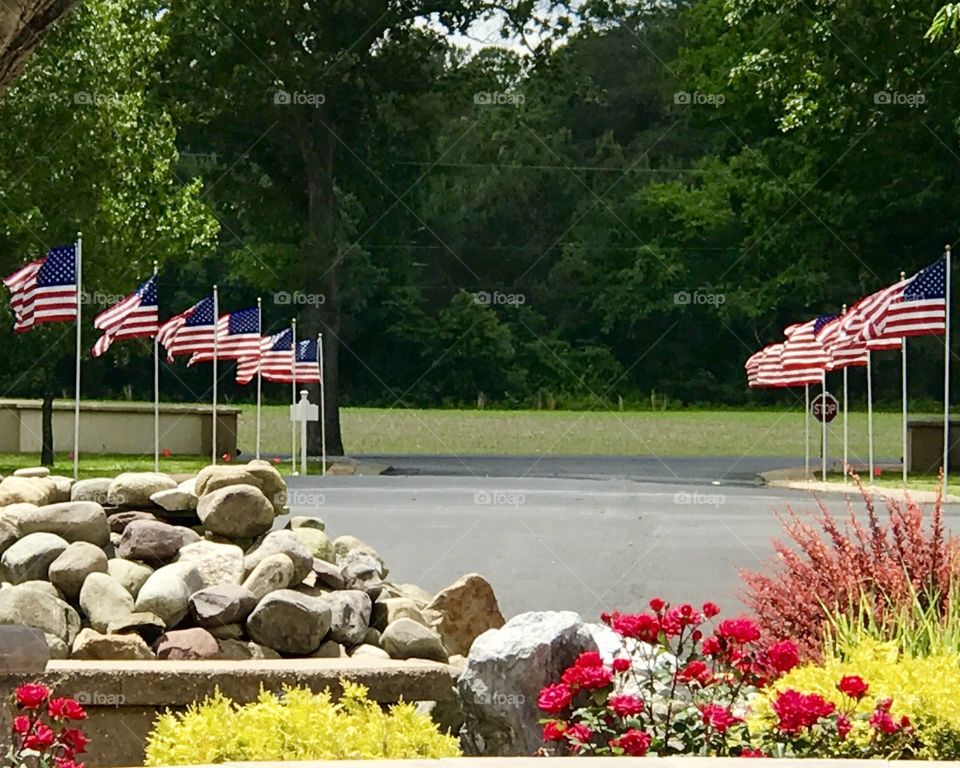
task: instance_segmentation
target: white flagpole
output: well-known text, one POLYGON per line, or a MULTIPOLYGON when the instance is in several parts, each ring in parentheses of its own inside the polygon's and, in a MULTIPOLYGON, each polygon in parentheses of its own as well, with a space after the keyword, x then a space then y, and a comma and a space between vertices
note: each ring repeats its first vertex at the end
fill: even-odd
MULTIPOLYGON (((296 329, 297 321, 294 317, 291 322, 292 334, 292 344, 291 348, 292 360, 292 366, 291 370, 292 378, 292 405, 296 406, 297 400, 296 375, 296 358, 297 336, 296 329)), ((291 459, 293 476, 297 474, 297 458, 296 454, 297 446, 296 423, 291 420, 291 430, 292 452, 291 459)))
POLYGON ((810 408, 809 393, 809 384, 805 384, 805 402, 804 413, 805 435, 805 478, 809 479, 810 469, 810 445, 809 412, 810 408))
POLYGON ((822 372, 821 393, 821 478, 823 482, 827 482, 827 422, 825 417, 826 399, 826 370, 822 372))
POLYGON ((256 420, 256 446, 255 455, 256 459, 260 459, 261 437, 261 410, 262 398, 261 375, 262 351, 262 300, 259 296, 257 299, 258 321, 258 334, 260 337, 258 352, 257 381, 256 420))
POLYGON ((950 357, 951 353, 950 338, 951 283, 951 247, 948 243, 945 248, 945 328, 944 345, 945 353, 944 376, 944 420, 943 433, 944 437, 943 446, 943 497, 946 498, 948 490, 949 455, 949 443, 950 357))
POLYGON ((869 482, 873 482, 874 474, 873 414, 872 405, 872 384, 871 353, 868 348, 866 362, 867 390, 868 442, 868 462, 869 482))
MULTIPOLYGON (((154 366, 154 461, 155 471, 159 472, 159 457, 160 453, 159 440, 159 350, 158 333, 155 333, 153 346, 154 366)), ((156 280, 158 273, 158 262, 154 260, 154 272, 155 288, 157 292, 158 306, 159 304, 159 292, 156 280)))
POLYGON ((213 405, 212 412, 212 464, 217 464, 217 398, 218 376, 218 359, 219 347, 218 342, 219 330, 218 326, 219 322, 219 314, 218 285, 213 285, 213 321, 214 325, 213 334, 213 359, 212 363, 213 379, 212 401, 213 405))
POLYGON ((80 416, 81 370, 81 355, 82 333, 81 320, 82 298, 82 233, 78 232, 75 249, 76 285, 76 308, 77 312, 76 325, 76 349, 75 382, 74 432, 73 449, 73 475, 76 480, 79 475, 79 450, 80 416))
MULTIPOLYGON (((848 441, 848 366, 844 365, 843 370, 843 464, 844 480, 846 484, 849 475, 848 464, 849 464, 848 441)), ((846 314, 846 304, 844 304, 842 310, 842 314, 846 314)))
MULTIPOLYGON (((908 433, 907 426, 908 413, 907 390, 907 337, 902 337, 901 342, 902 403, 902 480, 905 488, 907 487, 908 479, 907 448, 908 433)), ((905 278, 905 272, 901 271, 900 276, 901 283, 905 278)))
POLYGON ((323 343, 323 335, 321 332, 318 336, 318 360, 320 379, 320 409, 321 431, 322 461, 322 474, 325 475, 327 470, 326 437, 325 408, 324 358, 323 343))

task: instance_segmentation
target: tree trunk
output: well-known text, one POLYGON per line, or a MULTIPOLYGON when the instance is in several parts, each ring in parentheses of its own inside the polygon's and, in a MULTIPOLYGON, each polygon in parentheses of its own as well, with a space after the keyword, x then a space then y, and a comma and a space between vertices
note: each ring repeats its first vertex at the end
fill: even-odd
POLYGON ((51 466, 54 464, 53 433, 53 411, 54 393, 48 389, 43 396, 41 416, 42 422, 41 437, 42 435, 41 464, 45 466, 51 466))
MULTIPOLYGON (((340 391, 339 386, 339 357, 341 326, 341 303, 338 266, 336 260, 336 216, 334 205, 333 161, 335 139, 323 125, 313 131, 309 141, 303 143, 308 190, 308 238, 306 251, 303 255, 307 290, 321 293, 324 300, 307 305, 304 327, 307 338, 317 338, 317 334, 323 333, 326 446, 327 455, 342 456, 344 452, 339 414, 340 391)), ((320 456, 322 448, 320 423, 311 423, 308 428, 308 453, 313 456, 320 456)), ((319 402, 319 385, 310 385, 310 401, 319 402)))
POLYGON ((56 21, 69 12, 78 0, 4 0, 0 5, 0 96, 16 80, 26 64, 28 57, 48 33, 56 21))

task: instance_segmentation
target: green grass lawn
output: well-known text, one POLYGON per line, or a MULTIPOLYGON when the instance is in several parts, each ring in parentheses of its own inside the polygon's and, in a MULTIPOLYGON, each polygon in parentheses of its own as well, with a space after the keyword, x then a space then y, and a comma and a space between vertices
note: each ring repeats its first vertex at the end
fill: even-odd
MULTIPOLYGON (((390 409, 344 408, 341 417, 347 454, 484 454, 725 456, 804 456, 804 420, 800 408, 790 411, 731 411, 603 412, 390 409)), ((262 416, 262 457, 290 454, 290 427, 287 406, 265 406, 262 416)), ((153 452, 142 456, 81 456, 83 476, 110 475, 125 469, 153 469, 153 452)), ((896 460, 900 455, 900 413, 878 413, 874 415, 875 457, 896 460)), ((866 464, 866 414, 850 413, 850 462, 866 464)), ((255 444, 255 407, 243 405, 240 419, 238 441, 242 460, 253 457, 255 444)), ((190 472, 208 463, 206 457, 175 456, 161 461, 163 471, 190 472)), ((40 457, 0 454, 0 474, 37 463, 40 457)), ((842 429, 840 417, 829 428, 830 456, 840 458, 842 429)), ((811 420, 811 456, 819 456, 820 425, 811 420)), ((73 463, 65 455, 59 456, 55 472, 71 475, 73 463)), ((899 481, 898 475, 882 478, 883 483, 899 481)))
MULTIPOLYGON (((115 476, 124 471, 153 471, 154 467, 153 455, 145 456, 136 456, 89 454, 80 456, 80 478, 115 476)), ((161 458, 160 470, 172 474, 193 474, 209 463, 209 457, 176 456, 168 458, 161 458)), ((0 474, 5 476, 22 467, 35 466, 39 463, 39 455, 0 453, 0 474)), ((73 461, 65 454, 55 456, 56 462, 51 468, 51 473, 73 477, 73 461)))

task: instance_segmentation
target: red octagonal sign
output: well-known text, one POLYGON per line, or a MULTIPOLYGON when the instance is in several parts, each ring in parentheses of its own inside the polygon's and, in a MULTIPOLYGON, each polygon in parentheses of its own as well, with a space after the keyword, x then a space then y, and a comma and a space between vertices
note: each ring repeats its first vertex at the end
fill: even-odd
POLYGON ((828 392, 819 395, 815 397, 811 405, 811 410, 814 417, 819 421, 828 423, 834 420, 838 412, 839 408, 837 399, 828 392))

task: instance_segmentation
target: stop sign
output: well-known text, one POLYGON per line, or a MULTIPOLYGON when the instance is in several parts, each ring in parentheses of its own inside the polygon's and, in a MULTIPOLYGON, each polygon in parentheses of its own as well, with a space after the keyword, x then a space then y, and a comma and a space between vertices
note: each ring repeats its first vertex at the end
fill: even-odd
POLYGON ((818 395, 812 402, 811 409, 813 416, 819 421, 828 423, 834 420, 838 412, 838 401, 833 395, 828 392, 818 395))

